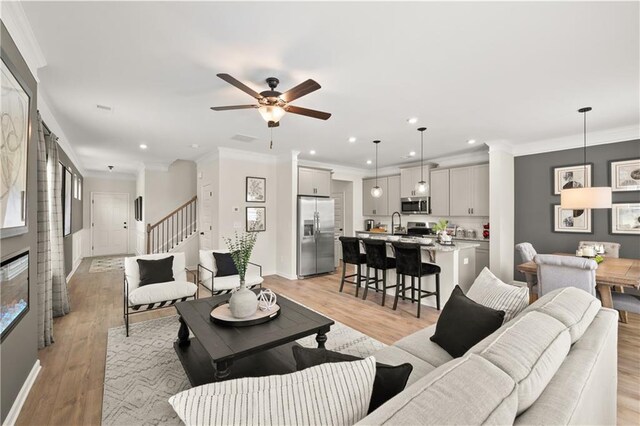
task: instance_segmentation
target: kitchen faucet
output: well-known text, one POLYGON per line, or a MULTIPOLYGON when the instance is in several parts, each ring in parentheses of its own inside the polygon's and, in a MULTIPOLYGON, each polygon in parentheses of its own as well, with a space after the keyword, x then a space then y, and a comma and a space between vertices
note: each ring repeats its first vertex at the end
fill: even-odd
POLYGON ((397 211, 396 211, 392 213, 391 218, 391 233, 394 234, 395 234, 395 230, 396 228, 394 224, 394 216, 397 215, 398 215, 399 221, 398 227, 401 227, 402 225, 401 220, 402 222, 402 217, 400 213, 397 211))

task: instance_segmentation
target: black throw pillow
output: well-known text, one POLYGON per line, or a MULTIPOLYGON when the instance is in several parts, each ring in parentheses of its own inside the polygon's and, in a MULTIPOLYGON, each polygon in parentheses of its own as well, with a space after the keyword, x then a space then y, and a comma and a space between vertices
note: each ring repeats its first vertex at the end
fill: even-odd
POLYGON ((221 277, 234 275, 238 275, 239 273, 230 253, 219 253, 213 252, 214 259, 216 264, 217 271, 215 277, 221 277))
POLYGON ((150 284, 174 281, 173 270, 173 262, 174 256, 171 256, 156 260, 152 260, 136 259, 139 266, 140 281, 138 286, 142 286, 150 284))
POLYGON ((466 297, 460 287, 456 286, 444 307, 437 322, 435 333, 430 339, 444 349, 454 358, 462 356, 472 347, 499 328, 503 323, 505 312, 486 307, 466 297))
MULTIPOLYGON (((413 368, 411 364, 407 363, 396 366, 392 366, 376 363, 376 373, 368 413, 372 412, 393 397, 403 391, 413 368)), ((293 346, 293 353, 296 363, 297 371, 318 365, 331 362, 340 362, 362 360, 362 358, 323 349, 306 348, 299 346, 293 346)))

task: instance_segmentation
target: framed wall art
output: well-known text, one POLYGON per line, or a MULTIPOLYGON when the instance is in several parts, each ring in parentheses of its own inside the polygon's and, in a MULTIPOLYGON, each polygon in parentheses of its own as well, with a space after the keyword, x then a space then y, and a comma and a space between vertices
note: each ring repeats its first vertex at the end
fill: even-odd
POLYGON ((266 202, 266 178, 254 177, 246 177, 246 202, 266 202))
POLYGON ((621 234, 640 235, 640 203, 614 203, 611 210, 610 233, 613 234, 621 234))
POLYGON ((246 207, 246 228, 247 232, 259 232, 266 231, 266 207, 246 207))
POLYGON ((27 167, 29 132, 31 128, 30 106, 31 94, 26 84, 22 83, 12 64, 3 57, 0 68, 0 101, 1 105, 0 114, 0 126, 1 132, 0 153, 0 234, 2 238, 28 233, 27 218, 27 167))
POLYGON ((580 165, 557 167, 553 168, 553 195, 560 195, 562 190, 566 189, 587 187, 591 187, 592 177, 592 163, 588 163, 585 165, 580 165))
POLYGON ((562 209, 560 205, 553 205, 553 232, 574 233, 592 233, 592 211, 589 209, 580 210, 562 209))
POLYGON ((616 161, 610 161, 610 181, 612 192, 633 191, 640 191, 640 158, 638 159, 616 161))

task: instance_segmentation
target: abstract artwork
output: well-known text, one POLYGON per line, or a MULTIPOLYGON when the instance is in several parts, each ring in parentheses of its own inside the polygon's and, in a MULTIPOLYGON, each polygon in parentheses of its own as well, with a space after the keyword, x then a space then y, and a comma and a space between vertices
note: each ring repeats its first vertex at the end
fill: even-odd
POLYGON ((252 177, 246 177, 246 202, 266 202, 266 178, 252 177))
POLYGON ((29 253, 28 250, 17 255, 12 255, 0 263, 0 340, 3 340, 10 331, 29 310, 29 253))
POLYGON ((246 207, 246 230, 249 232, 260 232, 266 230, 266 207, 246 207))
POLYGON ((640 203, 621 203, 619 204, 612 204, 611 217, 611 234, 621 234, 640 235, 640 203))
POLYGON ((640 159, 631 159, 633 160, 614 161, 610 162, 611 183, 612 191, 614 192, 627 191, 640 191, 640 159))
POLYGON ((592 233, 592 219, 591 221, 592 212, 590 209, 576 210, 566 209, 562 209, 560 205, 554 205, 553 208, 554 225, 553 230, 555 232, 586 233, 592 233))
POLYGON ((0 72, 1 95, 0 127, 2 132, 0 144, 0 228, 2 232, 2 237, 22 234, 27 232, 27 207, 26 203, 28 143, 30 124, 29 114, 30 96, 20 84, 3 59, 0 72))
POLYGON ((579 165, 553 168, 554 182, 554 195, 560 195, 562 190, 565 189, 591 187, 592 166, 591 164, 579 165))

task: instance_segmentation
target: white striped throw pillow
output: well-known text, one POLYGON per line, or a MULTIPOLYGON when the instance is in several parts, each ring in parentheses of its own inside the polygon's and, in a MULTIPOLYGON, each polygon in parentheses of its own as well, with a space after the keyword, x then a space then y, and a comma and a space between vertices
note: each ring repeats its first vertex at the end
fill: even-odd
POLYGON ((371 395, 376 371, 375 358, 369 357, 360 361, 323 364, 290 374, 251 378, 243 378, 199 386, 170 397, 169 402, 184 423, 190 425, 353 425, 366 416, 371 395))
POLYGON ((521 287, 504 283, 492 273, 489 269, 485 267, 478 276, 469 290, 466 296, 472 300, 484 306, 505 312, 504 323, 508 322, 528 306, 529 298, 529 292, 526 286, 521 287))

